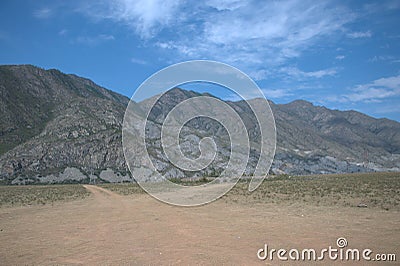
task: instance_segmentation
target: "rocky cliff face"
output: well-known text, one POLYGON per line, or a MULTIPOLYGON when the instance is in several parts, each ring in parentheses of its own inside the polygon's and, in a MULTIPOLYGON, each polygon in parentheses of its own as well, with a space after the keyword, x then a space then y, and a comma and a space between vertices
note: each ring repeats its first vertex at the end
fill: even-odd
POLYGON ((45 70, 30 66, 0 66, 1 116, 0 141, 3 154, 0 159, 0 175, 2 180, 7 183, 28 178, 33 181, 47 180, 49 175, 56 176, 51 180, 57 180, 58 175, 63 182, 62 175, 69 166, 77 169, 86 177, 93 175, 99 176, 100 172, 109 168, 126 175, 126 166, 122 151, 121 138, 121 126, 126 105, 130 99, 96 85, 92 81, 72 75, 66 75, 56 70, 45 70))
MULTIPOLYGON (((121 127, 128 98, 101 87, 89 80, 72 75, 66 75, 57 70, 46 70, 27 65, 19 66, 0 66, 0 181, 5 183, 50 182, 86 182, 99 178, 110 181, 128 181, 132 180, 127 170, 121 144, 121 127)), ((375 119, 354 111, 338 111, 316 106, 304 101, 295 101, 284 105, 270 103, 275 117, 277 129, 277 150, 271 171, 275 173, 283 173, 296 174, 400 170, 400 123, 385 119, 375 119)), ((171 177, 178 178, 191 176, 216 175, 225 167, 229 151, 226 130, 213 120, 197 119, 188 124, 181 136, 182 149, 187 156, 195 157, 198 153, 198 142, 201 137, 211 135, 215 137, 219 150, 219 156, 210 167, 199 173, 189 173, 173 167, 163 155, 159 140, 155 137, 147 145, 153 161, 161 171, 171 177)), ((195 92, 173 89, 161 98, 153 110, 150 117, 155 126, 155 133, 168 112, 178 103, 186 99, 201 95, 195 92)), ((248 128, 253 142, 259 137, 254 117, 245 102, 228 102, 240 115, 248 128)), ((257 146, 253 145, 252 154, 245 174, 251 174, 257 155, 257 146)), ((137 108, 145 106, 149 101, 137 102, 137 108)))

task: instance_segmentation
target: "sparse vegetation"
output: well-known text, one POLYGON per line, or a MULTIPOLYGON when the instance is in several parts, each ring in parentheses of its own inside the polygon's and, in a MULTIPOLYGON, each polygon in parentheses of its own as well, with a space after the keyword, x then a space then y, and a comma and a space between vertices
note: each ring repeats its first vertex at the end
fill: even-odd
MULTIPOLYGON (((263 182, 258 189, 251 193, 247 190, 249 180, 241 181, 228 193, 220 199, 227 203, 244 204, 267 203, 288 205, 303 204, 319 206, 330 206, 353 207, 360 205, 365 205, 369 208, 378 208, 386 210, 400 210, 400 173, 358 173, 356 174, 297 176, 282 175, 270 177, 263 182)), ((0 186, 0 206, 15 206, 53 203, 57 201, 77 199, 87 197, 90 193, 80 185, 50 185, 46 186, 0 186)), ((137 183, 105 183, 97 185, 122 195, 145 194, 144 190, 137 183)), ((171 181, 184 185, 200 185, 212 180, 201 178, 196 180, 184 179, 171 181)))
POLYGON ((44 186, 40 185, 28 186, 0 186, 0 207, 14 206, 35 205, 40 205, 51 204, 58 201, 67 201, 85 198, 91 194, 81 185, 48 185, 44 186))
MULTIPOLYGON (((251 193, 247 190, 249 180, 240 182, 228 193, 221 199, 228 203, 250 204, 259 203, 286 204, 303 204, 319 206, 331 206, 354 207, 360 204, 364 204, 370 208, 380 208, 386 210, 400 210, 400 173, 360 173, 355 174, 318 175, 308 176, 291 176, 287 175, 271 176, 262 183, 258 189, 251 193)), ((128 184, 102 184, 100 186, 123 195, 136 194, 145 192, 135 183, 128 184)), ((194 181, 172 179, 173 182, 184 185, 199 185, 204 183, 206 179, 201 179, 194 181)))
POLYGON ((286 175, 271 177, 265 180, 258 189, 251 193, 248 190, 248 182, 240 182, 227 194, 222 198, 227 202, 252 203, 305 204, 327 206, 334 206, 355 207, 360 204, 364 204, 370 207, 375 207, 387 210, 392 209, 400 210, 400 173, 366 173, 362 174, 319 175, 309 176, 290 176, 286 175))
POLYGON ((117 193, 122 195, 141 194, 146 192, 136 183, 104 183, 104 184, 97 185, 101 187, 117 193))
POLYGON ((213 177, 208 177, 202 176, 204 177, 196 178, 186 178, 182 179, 178 178, 170 178, 169 181, 170 181, 177 184, 185 186, 195 186, 205 184, 212 181, 215 178, 213 177))

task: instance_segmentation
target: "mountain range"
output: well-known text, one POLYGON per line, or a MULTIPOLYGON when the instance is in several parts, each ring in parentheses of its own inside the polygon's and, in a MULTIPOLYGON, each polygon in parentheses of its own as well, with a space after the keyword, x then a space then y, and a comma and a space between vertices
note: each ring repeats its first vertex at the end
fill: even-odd
MULTIPOLYGON (((53 69, 47 70, 29 65, 2 65, 0 71, 0 182, 6 184, 85 182, 97 179, 112 182, 133 181, 127 168, 122 148, 122 126, 124 115, 129 98, 97 85, 93 81, 53 69)), ((270 172, 276 174, 315 174, 376 171, 400 171, 400 123, 387 119, 377 119, 355 111, 331 110, 322 106, 316 106, 304 100, 297 100, 287 104, 276 104, 269 100, 275 119, 277 136, 277 149, 270 172)), ((227 134, 223 127, 214 121, 205 119, 197 119, 187 124, 180 138, 185 155, 195 157, 199 154, 198 141, 205 136, 213 136, 219 148, 219 154, 211 166, 199 172, 193 173, 182 170, 169 163, 162 150, 159 140, 156 135, 146 143, 153 162, 161 172, 172 178, 181 178, 218 175, 226 165, 226 158, 229 154, 229 147, 225 145, 227 134)), ((168 113, 176 104, 190 98, 205 95, 195 92, 176 88, 169 91, 161 97, 152 111, 149 118, 157 130, 168 113)), ((257 139, 256 122, 246 102, 242 101, 226 101, 243 119, 254 141, 257 139)), ((245 174, 251 175, 257 156, 256 147, 251 155, 245 174)), ((149 101, 134 103, 136 108, 143 108, 149 101)))

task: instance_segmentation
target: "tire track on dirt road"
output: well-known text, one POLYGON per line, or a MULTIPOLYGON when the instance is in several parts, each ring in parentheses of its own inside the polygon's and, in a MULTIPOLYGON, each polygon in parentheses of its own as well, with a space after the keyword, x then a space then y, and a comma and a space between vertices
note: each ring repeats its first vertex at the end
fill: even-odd
POLYGON ((83 185, 83 187, 93 194, 95 197, 100 198, 104 197, 104 195, 117 199, 121 199, 122 197, 122 196, 116 193, 106 189, 99 187, 95 185, 83 185))

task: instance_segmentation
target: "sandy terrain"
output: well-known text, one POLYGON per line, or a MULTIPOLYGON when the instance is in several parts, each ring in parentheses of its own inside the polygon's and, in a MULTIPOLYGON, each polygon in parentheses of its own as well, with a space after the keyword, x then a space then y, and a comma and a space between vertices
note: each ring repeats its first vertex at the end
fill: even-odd
MULTIPOLYGON (((397 253, 397 262, 385 263, 391 265, 396 265, 400 259, 400 213, 396 211, 388 211, 366 208, 342 207, 286 206, 267 204, 252 205, 219 201, 200 207, 177 207, 164 204, 144 194, 121 196, 102 188, 87 185, 86 188, 94 195, 85 199, 51 205, 23 207, 0 208, 0 265, 7 265, 50 265, 57 264, 114 265, 126 264, 133 265, 216 264, 260 265, 282 263, 278 261, 260 261, 257 257, 257 251, 266 243, 272 248, 300 249, 311 248, 318 250, 331 246, 336 247, 336 238, 345 237, 349 244, 349 248, 369 248, 377 252, 397 253)), ((332 264, 333 262, 326 259, 320 265, 332 264)), ((292 265, 293 261, 285 264, 292 265)), ((365 261, 357 264, 364 265, 365 261)), ((305 261, 304 265, 311 264, 305 261)))

